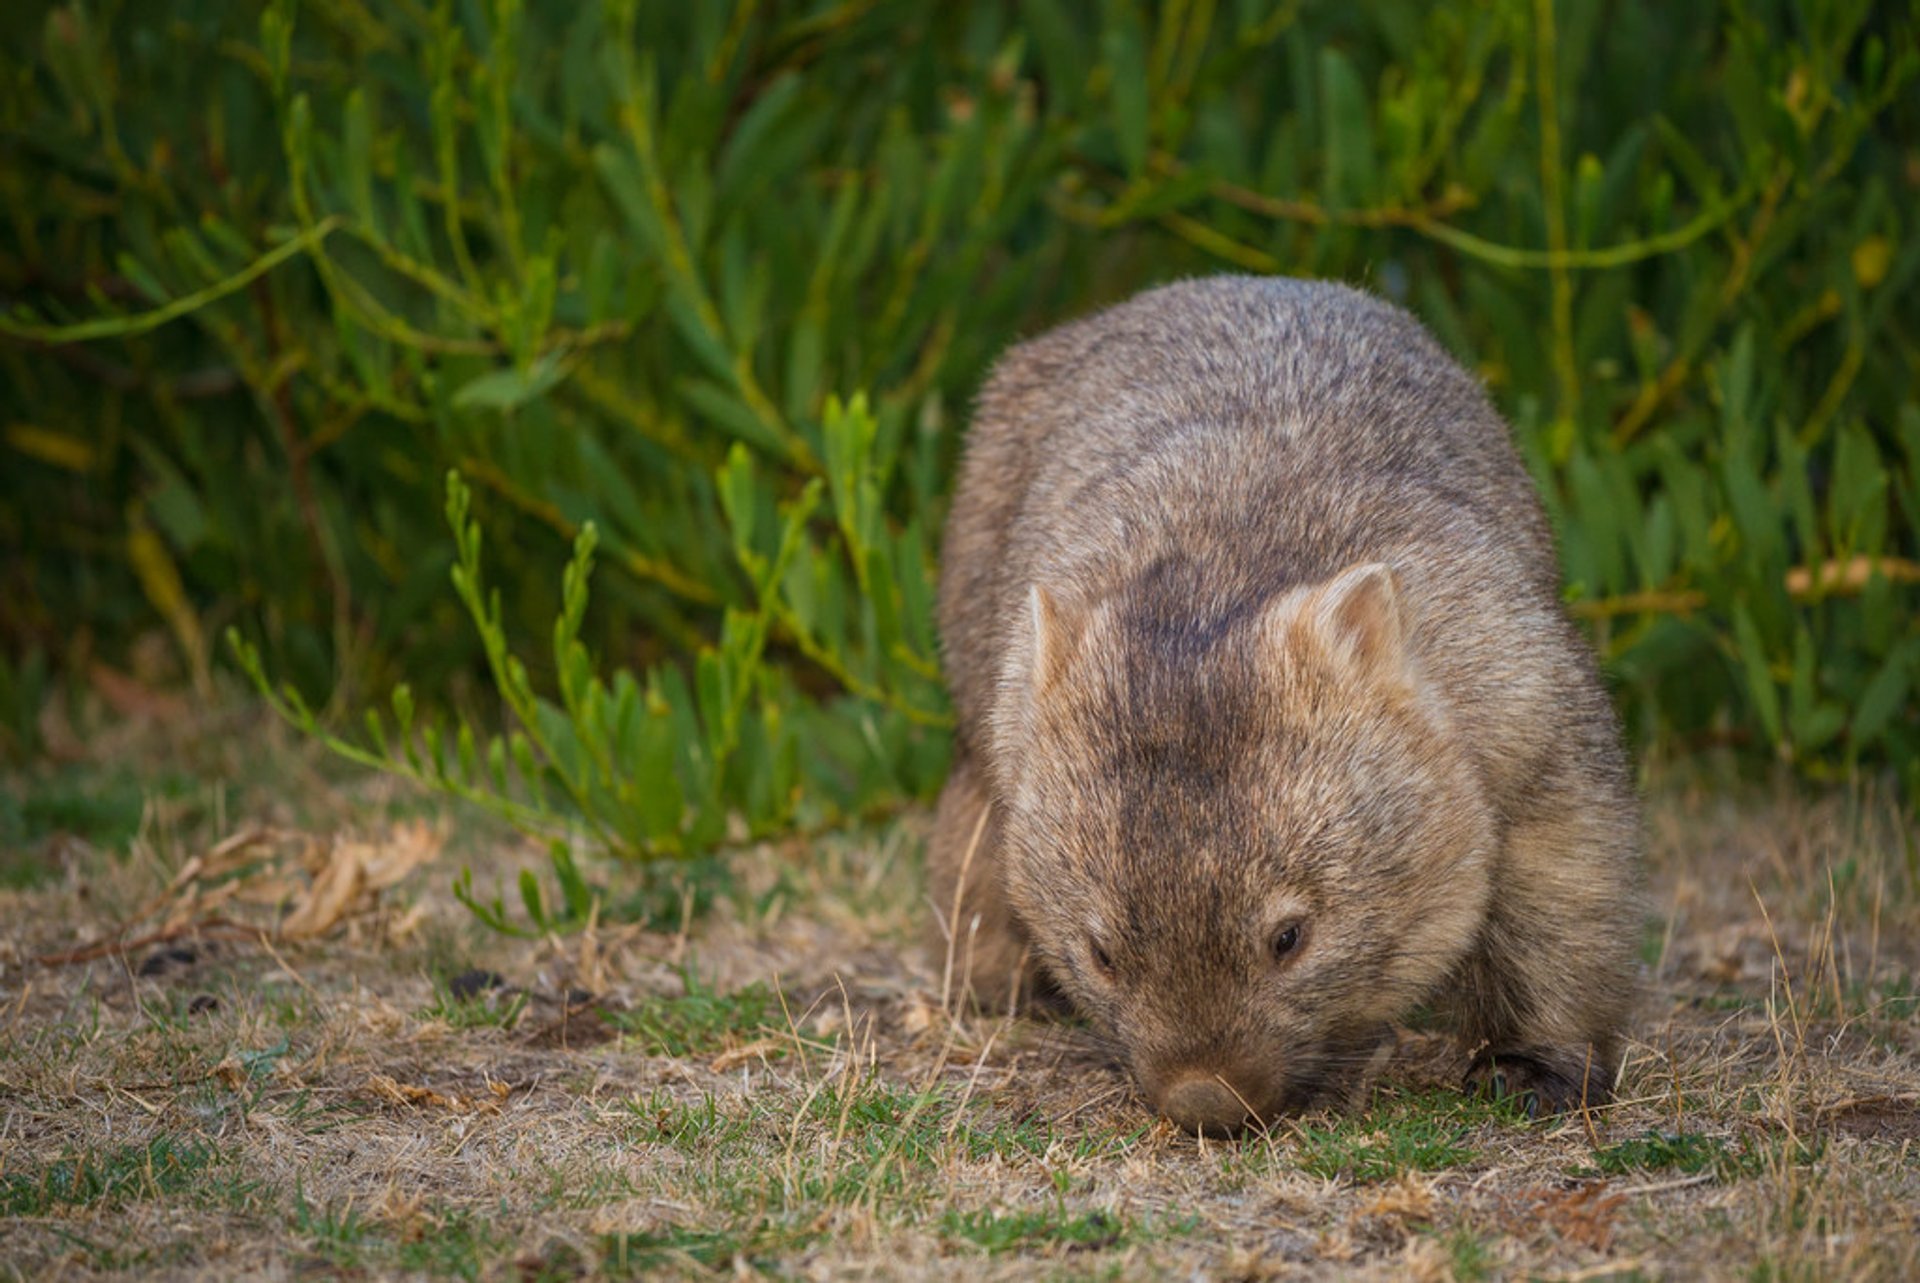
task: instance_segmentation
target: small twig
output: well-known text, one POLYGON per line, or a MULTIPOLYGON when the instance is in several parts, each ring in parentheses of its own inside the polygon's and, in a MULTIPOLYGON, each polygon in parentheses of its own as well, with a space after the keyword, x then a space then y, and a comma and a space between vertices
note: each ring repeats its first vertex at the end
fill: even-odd
POLYGON ((282 969, 311 997, 318 999, 320 996, 298 971, 292 967, 274 946, 270 933, 263 931, 259 933, 258 942, 282 969))
POLYGON ((1710 1170, 1675 1179, 1630 1187, 1613 1191, 1624 1197, 1628 1197, 1675 1190, 1709 1183, 1716 1178, 1716 1173, 1710 1170))
POLYGON ((1541 1276, 1552 1280, 1556 1283, 1583 1283, 1587 1280, 1618 1276, 1624 1274, 1635 1274, 1649 1263, 1648 1258, 1636 1258, 1629 1260, 1611 1260, 1565 1273, 1541 1276))
POLYGON ((1817 1107, 1814 1112, 1818 1116, 1825 1117, 1868 1107, 1892 1105, 1920 1105, 1920 1092, 1897 1092, 1852 1097, 1817 1107))
POLYGON ((264 929, 220 917, 178 924, 129 939, 111 938, 65 952, 37 956, 34 961, 46 967, 57 967, 94 961, 191 935, 204 936, 214 939, 233 939, 252 940, 264 944, 271 934, 264 929))
POLYGON ((1590 1104, 1588 1097, 1593 1065, 1593 1045, 1588 1043, 1582 1080, 1579 1113, 1591 1144, 1596 1151, 1600 1148, 1601 1142, 1594 1120, 1594 1111, 1590 1104))

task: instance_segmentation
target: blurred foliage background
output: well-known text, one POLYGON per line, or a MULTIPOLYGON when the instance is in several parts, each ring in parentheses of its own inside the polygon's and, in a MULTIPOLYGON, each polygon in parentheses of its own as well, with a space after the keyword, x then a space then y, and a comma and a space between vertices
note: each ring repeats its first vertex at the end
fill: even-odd
POLYGON ((929 608, 945 491, 973 390, 1008 341, 1171 277, 1231 270, 1359 281, 1412 309, 1486 381, 1513 424, 1561 536, 1571 607, 1592 629, 1641 746, 1723 744, 1821 776, 1865 764, 1920 781, 1920 292, 1920 21, 1906 3, 1503 0, 1497 3, 1051 0, 944 5, 885 0, 539 3, 505 0, 114 3, 9 4, 0 16, 0 741, 31 754, 34 708, 58 673, 121 666, 158 631, 179 675, 208 691, 226 629, 287 714, 317 730, 355 725, 337 747, 561 833, 580 820, 617 851, 672 854, 884 808, 938 788, 947 724, 929 608))

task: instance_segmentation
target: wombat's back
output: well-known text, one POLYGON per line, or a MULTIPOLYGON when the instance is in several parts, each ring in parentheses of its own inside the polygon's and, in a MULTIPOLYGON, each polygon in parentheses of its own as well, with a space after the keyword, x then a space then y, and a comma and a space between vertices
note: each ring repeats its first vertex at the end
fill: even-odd
POLYGON ((963 748, 993 761, 986 729, 1006 640, 1030 584, 1082 599, 1161 592, 1197 630, 1297 584, 1317 582, 1356 562, 1378 560, 1395 566, 1414 616, 1416 648, 1466 733, 1499 726, 1502 738, 1476 746, 1495 805, 1509 802, 1549 749, 1580 745, 1586 765, 1625 787, 1612 716, 1588 654, 1560 611, 1551 536, 1523 465, 1478 384, 1408 315, 1344 285, 1225 276, 1165 286, 1015 348, 1002 359, 981 395, 949 522, 940 592, 941 624, 963 748))

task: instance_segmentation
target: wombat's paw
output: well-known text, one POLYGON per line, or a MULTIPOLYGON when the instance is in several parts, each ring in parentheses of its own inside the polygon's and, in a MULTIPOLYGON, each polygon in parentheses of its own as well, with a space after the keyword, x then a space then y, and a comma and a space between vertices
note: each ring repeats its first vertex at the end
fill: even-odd
POLYGON ((1515 1099, 1530 1118, 1546 1117, 1606 1103, 1611 1096, 1607 1069, 1587 1047, 1561 1049, 1537 1048, 1508 1052, 1482 1051, 1465 1074, 1468 1088, 1488 1097, 1515 1099))

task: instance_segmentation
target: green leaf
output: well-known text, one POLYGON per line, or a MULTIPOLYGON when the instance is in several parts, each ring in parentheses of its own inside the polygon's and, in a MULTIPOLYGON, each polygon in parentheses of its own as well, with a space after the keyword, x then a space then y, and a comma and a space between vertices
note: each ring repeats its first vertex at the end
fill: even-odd
POLYGON ((1145 173, 1149 145, 1150 105, 1145 56, 1146 34, 1130 4, 1109 5, 1109 13, 1123 15, 1111 18, 1103 30, 1101 44, 1110 76, 1110 96, 1113 128, 1119 153, 1128 175, 1137 180, 1145 173))
POLYGON ((380 230, 373 194, 374 188, 373 164, 371 157, 373 128, 365 88, 356 87, 348 95, 343 116, 342 167, 349 194, 349 206, 362 223, 377 234, 380 230))
POLYGON ((550 923, 544 906, 544 898, 537 878, 531 869, 522 869, 519 875, 518 884, 522 902, 531 923, 539 930, 545 930, 550 923))
POLYGON ((556 838, 549 846, 550 859, 566 905, 568 921, 579 923, 587 921, 591 915, 593 896, 591 890, 580 873, 572 855, 571 846, 556 838))
POLYGON ((1320 50, 1318 71, 1323 99, 1325 186, 1327 204, 1337 207, 1367 204, 1377 195, 1379 184, 1368 94, 1349 60, 1336 49, 1330 47, 1320 50))
POLYGON ((560 382, 566 370, 556 354, 549 353, 524 370, 512 367, 493 370, 466 383, 453 396, 453 406, 465 410, 486 409, 500 411, 511 410, 542 397, 560 382))
POLYGON ((1916 667, 1920 665, 1920 639, 1909 639, 1887 655, 1855 703, 1850 730, 1850 752, 1856 755, 1877 742, 1894 719, 1906 706, 1916 667))

